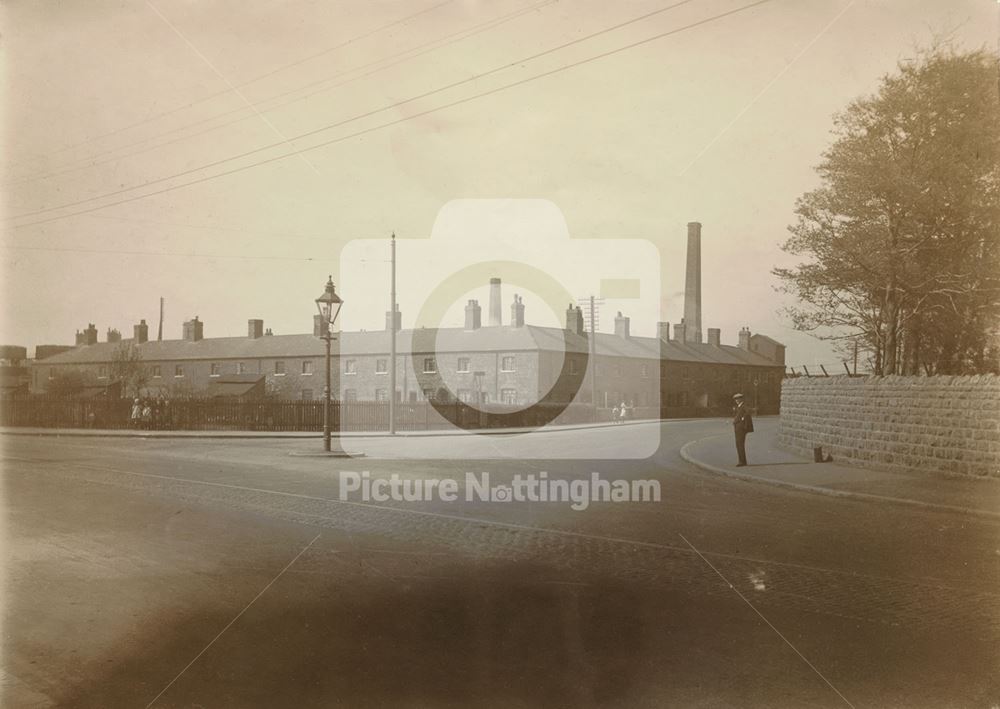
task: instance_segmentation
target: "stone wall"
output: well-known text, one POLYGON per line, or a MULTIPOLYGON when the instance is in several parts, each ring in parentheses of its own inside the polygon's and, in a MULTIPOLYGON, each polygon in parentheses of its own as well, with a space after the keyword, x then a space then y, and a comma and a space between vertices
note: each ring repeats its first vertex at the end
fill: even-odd
POLYGON ((783 447, 811 457, 813 448, 820 445, 837 460, 886 470, 916 470, 1000 477, 1000 376, 985 375, 961 377, 862 377, 796 378, 783 380, 778 441, 783 447))

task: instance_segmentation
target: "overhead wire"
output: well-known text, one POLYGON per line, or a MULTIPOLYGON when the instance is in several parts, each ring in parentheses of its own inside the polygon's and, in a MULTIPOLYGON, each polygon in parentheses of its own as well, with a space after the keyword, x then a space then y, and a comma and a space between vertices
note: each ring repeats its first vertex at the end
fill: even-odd
POLYGON ((210 127, 200 131, 161 142, 142 149, 119 155, 114 153, 178 133, 190 130, 204 124, 258 107, 379 64, 383 65, 364 73, 293 99, 275 104, 260 111, 265 114, 384 71, 399 64, 452 45, 555 3, 560 0, 542 0, 533 4, 405 50, 372 61, 255 102, 245 105, 165 131, 155 135, 109 149, 55 168, 49 172, 38 173, 6 182, 10 185, 18 185, 59 176, 117 162, 213 132, 254 118, 257 114, 245 116, 210 127), (112 156, 101 160, 94 160, 104 155, 112 156))
MULTIPOLYGON (((509 83, 438 106, 301 149, 300 153, 315 150, 443 110, 460 105, 544 78, 674 35, 696 28, 768 3, 773 0, 755 0, 755 1, 652 36, 509 83)), ((297 153, 286 153, 235 168, 144 194, 130 197, 87 209, 15 225, 10 228, 17 229, 80 215, 188 187, 286 159, 297 153)), ((213 167, 282 145, 278 143, 256 149, 228 158, 136 186, 75 202, 16 215, 7 220, 47 213, 111 197, 213 167)), ((322 132, 342 124, 396 107, 486 75, 482 74, 396 103, 290 139, 295 140, 322 132)), ((608 32, 615 28, 609 28, 588 37, 608 32)), ((557 50, 554 48, 535 56, 541 56, 557 50)), ((685 0, 666 9, 693 1, 685 0)), ((564 46, 586 40, 582 38, 564 46)), ((513 66, 522 62, 516 62, 501 68, 513 66)), ((633 20, 616 27, 637 21, 633 20)), ((486 73, 495 73, 498 69, 486 73)))
MULTIPOLYGON (((251 79, 235 84, 234 88, 240 89, 281 72, 308 62, 372 36, 385 30, 402 24, 454 2, 454 0, 445 0, 430 7, 418 11, 353 37, 346 41, 290 63, 270 70, 251 79)), ((227 87, 214 93, 186 104, 143 119, 139 121, 54 151, 48 155, 55 155, 77 147, 88 145, 103 139, 173 114, 218 97, 231 93, 232 89, 227 87)))

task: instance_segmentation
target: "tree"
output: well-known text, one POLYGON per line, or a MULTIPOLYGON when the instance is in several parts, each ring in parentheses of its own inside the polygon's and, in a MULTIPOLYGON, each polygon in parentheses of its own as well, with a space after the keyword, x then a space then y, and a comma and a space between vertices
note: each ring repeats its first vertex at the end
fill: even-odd
POLYGON ((142 361, 142 354, 138 346, 131 342, 121 342, 111 355, 110 374, 111 380, 117 380, 121 382, 123 391, 127 396, 134 397, 140 396, 143 388, 149 381, 149 373, 142 361))
POLYGON ((834 118, 834 140, 817 169, 822 185, 797 200, 796 221, 782 250, 805 259, 794 268, 775 268, 782 290, 797 297, 798 305, 786 310, 796 328, 853 346, 855 340, 869 356, 876 374, 958 374, 998 371, 997 324, 1000 319, 1000 109, 995 58, 984 51, 959 53, 948 47, 935 47, 899 64, 896 74, 884 77, 877 94, 856 100, 834 118))

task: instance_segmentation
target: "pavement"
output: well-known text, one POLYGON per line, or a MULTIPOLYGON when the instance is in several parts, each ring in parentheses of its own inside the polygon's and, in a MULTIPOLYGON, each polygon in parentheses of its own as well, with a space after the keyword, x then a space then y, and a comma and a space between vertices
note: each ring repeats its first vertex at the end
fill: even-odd
POLYGON ((1000 479, 939 474, 889 472, 868 469, 836 462, 817 463, 779 447, 777 440, 778 419, 761 419, 755 422, 756 431, 747 437, 747 466, 738 467, 733 434, 729 431, 689 442, 680 449, 682 459, 705 471, 750 482, 763 483, 838 497, 847 497, 990 517, 1000 518, 1000 479))

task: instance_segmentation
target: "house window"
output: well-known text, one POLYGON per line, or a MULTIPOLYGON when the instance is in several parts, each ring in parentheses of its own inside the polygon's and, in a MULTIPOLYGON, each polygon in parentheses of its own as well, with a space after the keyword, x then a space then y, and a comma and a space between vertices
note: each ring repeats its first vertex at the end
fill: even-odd
POLYGON ((640 376, 643 378, 648 378, 649 374, 649 366, 643 363, 640 367, 640 376))
POLYGON ((504 404, 517 404, 517 393, 516 389, 512 388, 505 388, 501 390, 501 402, 504 404))
POLYGON ((387 389, 381 388, 375 389, 375 400, 378 402, 383 402, 388 400, 388 393, 387 389))
POLYGON ((515 371, 515 356, 504 356, 501 360, 501 371, 507 372, 511 372, 515 371))
POLYGON ((153 365, 151 368, 151 376, 155 378, 161 378, 161 365, 153 365))
POLYGON ((388 364, 387 359, 376 359, 376 374, 386 374, 388 371, 388 364))
POLYGON ((301 364, 301 375, 313 375, 313 361, 303 361, 301 364))
POLYGON ((277 376, 286 375, 286 367, 284 361, 279 360, 275 361, 274 370, 275 375, 277 376))
POLYGON ((425 400, 430 401, 434 399, 434 390, 429 388, 422 389, 423 396, 425 400))
POLYGON ((308 401, 313 399, 313 389, 302 389, 301 392, 301 399, 304 401, 308 401))
MULTIPOLYGON (((423 363, 423 373, 437 373, 436 362, 434 357, 425 357, 423 363)), ((433 397, 425 397, 429 399, 433 397)))
POLYGON ((236 368, 237 375, 238 374, 245 374, 246 372, 246 366, 245 362, 238 362, 236 368))
POLYGON ((185 376, 184 371, 184 369, 182 365, 175 365, 175 371, 174 376, 177 377, 183 377, 185 376))
POLYGON ((352 359, 348 359, 344 361, 344 373, 350 375, 356 374, 356 360, 352 359))
POLYGON ((353 402, 357 400, 357 393, 355 389, 344 389, 344 400, 349 402, 353 402))
POLYGON ((459 357, 457 361, 457 372, 464 373, 468 373, 470 370, 470 358, 466 357, 459 357))
POLYGON ((210 368, 210 376, 217 377, 220 375, 220 365, 217 363, 211 363, 210 368))
POLYGON ((98 378, 107 378, 108 374, 107 366, 101 364, 98 371, 98 378))

